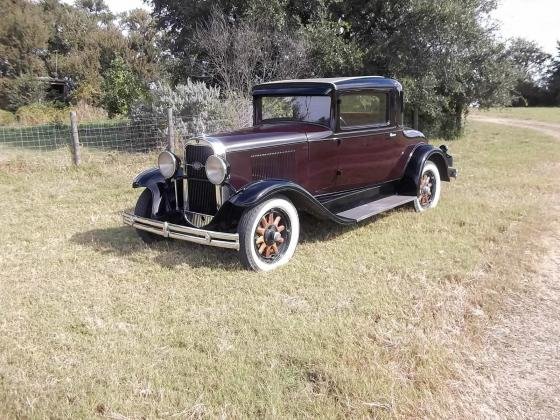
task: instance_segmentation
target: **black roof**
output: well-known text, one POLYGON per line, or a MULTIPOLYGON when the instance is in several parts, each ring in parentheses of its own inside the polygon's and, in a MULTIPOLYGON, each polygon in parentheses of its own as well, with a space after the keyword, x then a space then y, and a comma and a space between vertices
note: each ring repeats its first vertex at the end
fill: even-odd
POLYGON ((397 80, 380 76, 358 76, 356 77, 349 77, 327 78, 303 79, 285 80, 263 83, 258 85, 253 88, 253 95, 259 96, 260 95, 274 94, 278 95, 283 94, 289 94, 325 95, 329 93, 333 90, 340 91, 359 88, 381 88, 402 90, 402 86, 397 80))

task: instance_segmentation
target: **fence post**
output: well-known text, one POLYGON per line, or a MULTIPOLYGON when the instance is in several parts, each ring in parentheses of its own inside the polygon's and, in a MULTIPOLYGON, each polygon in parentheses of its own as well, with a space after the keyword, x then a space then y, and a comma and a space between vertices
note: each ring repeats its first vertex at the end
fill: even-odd
POLYGON ((72 111, 70 114, 71 127, 72 143, 72 147, 73 161, 75 165, 80 165, 81 161, 80 150, 80 146, 78 132, 78 125, 76 112, 72 111))
POLYGON ((168 150, 174 153, 175 149, 174 138, 174 131, 173 116, 173 112, 171 108, 169 108, 167 117, 168 121, 168 150))

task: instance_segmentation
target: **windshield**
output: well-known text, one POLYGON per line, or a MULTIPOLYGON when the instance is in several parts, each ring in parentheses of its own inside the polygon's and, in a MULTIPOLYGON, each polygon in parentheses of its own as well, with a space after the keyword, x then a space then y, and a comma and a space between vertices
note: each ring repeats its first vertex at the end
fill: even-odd
POLYGON ((263 96, 261 99, 262 122, 281 121, 302 121, 316 123, 324 125, 329 125, 330 120, 331 96, 263 96))

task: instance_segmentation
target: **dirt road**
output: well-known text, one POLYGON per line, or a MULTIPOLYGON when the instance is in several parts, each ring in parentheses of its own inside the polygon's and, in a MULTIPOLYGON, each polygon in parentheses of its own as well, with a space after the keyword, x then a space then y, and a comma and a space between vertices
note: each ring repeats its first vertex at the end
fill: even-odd
MULTIPOLYGON (((523 280, 528 286, 529 293, 509 297, 502 314, 483 340, 483 351, 470 356, 468 372, 460 383, 455 384, 457 399, 454 411, 464 417, 485 418, 534 418, 550 419, 560 417, 560 225, 558 216, 555 221, 548 221, 550 230, 541 240, 548 252, 539 257, 535 272, 528 272, 523 280)), ((560 125, 520 120, 503 119, 477 116, 474 120, 537 130, 560 140, 560 125)), ((555 197, 555 214, 560 215, 560 197, 555 197)))

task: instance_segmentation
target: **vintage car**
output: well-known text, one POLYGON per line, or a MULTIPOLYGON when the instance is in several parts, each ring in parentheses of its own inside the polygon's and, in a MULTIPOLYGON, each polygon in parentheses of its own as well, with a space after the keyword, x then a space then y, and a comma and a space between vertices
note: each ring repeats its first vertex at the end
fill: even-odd
POLYGON ((133 213, 124 213, 124 222, 135 228, 142 239, 149 243, 162 238, 172 238, 207 245, 238 250, 241 262, 249 269, 267 271, 286 263, 293 256, 300 234, 300 213, 305 212, 319 218, 346 225, 355 224, 387 210, 409 203, 419 212, 435 207, 440 197, 442 182, 456 176, 452 158, 444 145, 438 148, 428 144, 421 132, 402 127, 403 93, 401 84, 393 79, 376 76, 279 81, 260 84, 253 88, 254 121, 252 127, 231 132, 197 137, 186 141, 182 159, 170 151, 163 151, 158 157, 158 167, 141 172, 133 181, 132 188, 143 188, 133 213))

